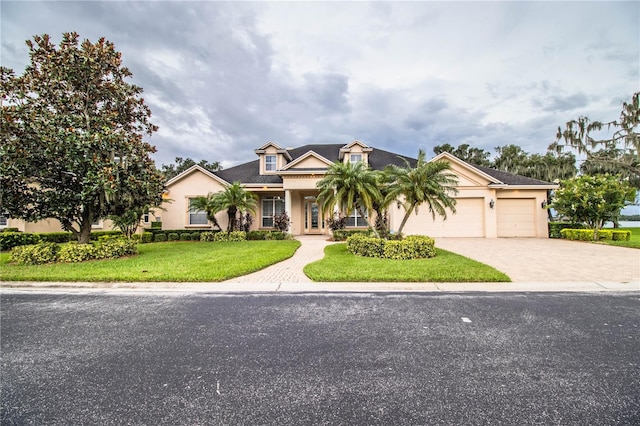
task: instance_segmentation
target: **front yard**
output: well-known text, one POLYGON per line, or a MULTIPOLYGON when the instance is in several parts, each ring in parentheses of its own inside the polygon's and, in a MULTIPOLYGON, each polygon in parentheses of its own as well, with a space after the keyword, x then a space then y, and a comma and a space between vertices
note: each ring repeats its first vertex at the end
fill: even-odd
POLYGON ((399 260, 362 257, 352 255, 346 248, 346 243, 330 245, 325 248, 325 258, 305 266, 304 271, 312 280, 322 282, 511 282, 510 278, 502 272, 484 264, 436 247, 437 256, 429 259, 399 260))
POLYGON ((64 263, 41 265, 16 265, 8 263, 9 253, 0 253, 0 279, 4 281, 40 281, 155 282, 217 282, 248 274, 291 257, 300 244, 297 240, 289 241, 255 241, 206 243, 194 242, 172 242, 145 244, 139 244, 139 255, 126 258, 75 263, 64 263))

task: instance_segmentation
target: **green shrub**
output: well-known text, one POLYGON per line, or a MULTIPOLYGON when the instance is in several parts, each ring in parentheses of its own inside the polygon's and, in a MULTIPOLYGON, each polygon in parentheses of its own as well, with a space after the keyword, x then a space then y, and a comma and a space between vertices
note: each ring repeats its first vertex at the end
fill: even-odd
POLYGON ((390 240, 386 242, 384 249, 384 257, 392 259, 415 259, 435 257, 436 253, 435 248, 435 241, 431 238, 425 236, 411 235, 402 240, 390 240))
MULTIPOLYGON (((593 229, 572 229, 566 228, 561 231, 562 238, 580 241, 593 241, 594 231, 593 229)), ((597 240, 612 240, 618 238, 621 240, 630 240, 630 231, 617 231, 606 229, 599 229, 597 235, 597 240)))
POLYGON ((141 242, 144 243, 151 243, 153 240, 153 234, 150 232, 143 232, 143 234, 141 236, 141 242))
MULTIPOLYGON (((111 239, 103 240, 93 244, 95 249, 95 259, 113 259, 135 254, 137 253, 137 245, 135 241, 124 238, 111 239)), ((82 245, 78 245, 80 248, 82 245)))
POLYGON ((221 232, 215 233, 213 241, 246 241, 246 232, 242 231, 233 231, 229 233, 227 232, 221 232))
POLYGON ((68 232, 53 232, 51 233, 38 233, 37 235, 40 237, 41 241, 47 242, 64 243, 71 241, 73 237, 72 233, 68 232))
POLYGON ((180 233, 179 236, 179 240, 182 241, 191 241, 192 239, 192 234, 190 233, 180 233))
POLYGON ((163 242, 167 241, 167 235, 163 233, 159 233, 154 236, 154 242, 163 242))
POLYGON ((350 236, 355 235, 361 235, 370 236, 370 230, 353 230, 338 229, 333 231, 333 241, 346 241, 350 236))
POLYGON ((613 230, 612 233, 612 240, 617 241, 630 241, 632 232, 628 230, 613 230))
POLYGON ((6 228, 0 229, 0 233, 3 232, 20 232, 18 228, 16 227, 8 227, 6 228))
POLYGON ((40 240, 39 236, 35 234, 18 232, 8 232, 0 232, 0 250, 9 250, 17 246, 37 244, 40 240))
POLYGON ((103 237, 121 237, 125 235, 120 231, 116 230, 112 230, 110 231, 97 231, 91 232, 90 236, 90 240, 92 241, 96 241, 103 237))
POLYGON ((215 235, 218 233, 210 232, 204 232, 200 234, 200 241, 205 242, 210 242, 215 241, 215 235))
POLYGON ((142 235, 136 233, 131 235, 131 239, 137 242, 140 242, 142 238, 142 235))
POLYGON ((62 245, 60 247, 56 261, 68 263, 73 263, 96 259, 97 257, 97 250, 94 244, 78 244, 74 242, 70 242, 62 245))
POLYGON ((57 253, 59 250, 59 245, 51 242, 40 242, 40 243, 33 245, 18 246, 13 248, 10 254, 10 262, 33 265, 56 262, 57 257, 57 253))
POLYGON ((409 236, 403 240, 387 240, 379 238, 370 237, 363 235, 356 234, 351 236, 347 239, 347 249, 353 254, 366 257, 373 257, 393 259, 414 259, 435 257, 435 240, 425 236, 409 236))
POLYGON ((151 229, 162 229, 162 222, 158 221, 153 221, 155 222, 151 222, 151 229))
POLYGON ((361 233, 357 233, 347 237, 347 249, 353 254, 366 257, 377 257, 381 258, 384 257, 384 252, 385 240, 379 238, 369 237, 366 235, 361 233))
POLYGON ((167 237, 168 241, 178 241, 179 239, 180 238, 178 233, 172 232, 173 233, 168 233, 167 237))
POLYGON ((267 235, 272 231, 256 230, 251 231, 247 232, 246 237, 247 240, 263 240, 267 239, 267 235))
POLYGON ((561 231, 568 228, 571 229, 584 229, 585 227, 582 223, 560 222, 549 222, 548 225, 549 234, 549 238, 563 238, 561 231))

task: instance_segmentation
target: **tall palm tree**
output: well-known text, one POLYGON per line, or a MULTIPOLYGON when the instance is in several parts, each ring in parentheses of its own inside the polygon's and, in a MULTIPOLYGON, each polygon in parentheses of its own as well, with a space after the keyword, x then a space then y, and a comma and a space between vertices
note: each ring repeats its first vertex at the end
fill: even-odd
POLYGON ((450 163, 441 161, 435 162, 427 162, 424 151, 420 149, 415 167, 412 167, 404 157, 405 166, 388 165, 385 169, 385 174, 389 183, 387 200, 397 200, 398 206, 403 206, 405 213, 398 232, 401 233, 410 215, 423 204, 427 205, 434 221, 436 214, 446 219, 447 215, 446 209, 450 209, 454 214, 456 201, 451 195, 457 194, 456 186, 458 182, 457 176, 450 172, 451 168, 450 163))
POLYGON ((223 191, 215 194, 215 201, 219 212, 226 209, 229 221, 227 231, 231 232, 234 228, 235 223, 237 219, 237 213, 250 212, 255 213, 257 206, 257 196, 253 193, 245 190, 239 181, 234 182, 223 191))
POLYGON ((191 206, 191 210, 202 210, 207 212, 207 217, 214 225, 220 228, 215 217, 218 212, 227 210, 228 220, 227 232, 231 232, 234 228, 237 218, 237 212, 248 212, 255 213, 257 206, 257 196, 254 194, 244 189, 240 182, 232 182, 234 183, 225 188, 225 190, 217 193, 210 193, 205 197, 197 197, 193 199, 191 206))
MULTIPOLYGON (((382 198, 376 173, 362 162, 348 163, 337 162, 329 167, 324 177, 318 181, 316 186, 320 191, 318 198, 321 204, 322 213, 332 212, 335 205, 349 217, 355 207, 361 217, 365 217, 364 211, 371 213, 374 209, 374 203, 380 202, 382 198)), ((367 218, 367 226, 377 235, 375 230, 367 218)))

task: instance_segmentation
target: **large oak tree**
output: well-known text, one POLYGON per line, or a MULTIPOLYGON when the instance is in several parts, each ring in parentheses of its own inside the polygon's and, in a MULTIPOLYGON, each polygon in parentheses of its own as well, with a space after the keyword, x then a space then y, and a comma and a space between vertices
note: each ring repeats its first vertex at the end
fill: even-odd
POLYGON ((88 242, 92 223, 112 215, 121 215, 133 209, 161 205, 164 182, 162 174, 158 172, 150 156, 156 149, 142 139, 158 129, 149 121, 151 113, 141 96, 143 89, 126 81, 133 75, 122 63, 121 56, 112 43, 102 38, 94 44, 87 40, 80 43, 78 33, 65 33, 59 46, 54 45, 48 35, 38 36, 26 42, 30 50, 30 64, 22 75, 16 76, 13 70, 2 67, 1 72, 2 115, 1 125, 2 143, 0 147, 0 208, 11 217, 34 221, 49 218, 58 219, 65 230, 71 231, 81 244, 88 242))

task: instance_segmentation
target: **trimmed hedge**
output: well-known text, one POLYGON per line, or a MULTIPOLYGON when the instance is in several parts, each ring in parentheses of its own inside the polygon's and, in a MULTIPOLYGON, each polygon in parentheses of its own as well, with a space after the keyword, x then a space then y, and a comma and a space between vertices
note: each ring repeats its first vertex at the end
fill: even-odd
POLYGON ((370 237, 360 234, 351 235, 347 240, 347 249, 355 255, 367 257, 374 257, 392 259, 413 259, 430 258, 436 256, 435 246, 435 242, 431 237, 414 235, 406 237, 404 240, 387 240, 379 238, 370 237))
POLYGON ((10 261, 20 264, 40 264, 57 262, 74 263, 90 260, 105 259, 113 259, 137 253, 137 245, 135 241, 122 238, 105 238, 98 241, 87 244, 68 243, 60 244, 49 242, 43 242, 33 245, 20 246, 13 249, 10 255, 10 261))
POLYGON ((159 234, 154 235, 154 242, 163 242, 167 241, 167 235, 163 233, 159 233, 159 234))
POLYGON ((151 243, 153 240, 153 234, 150 232, 143 232, 143 234, 141 236, 141 242, 144 243, 151 243))
POLYGON ((246 240, 284 240, 292 238, 291 234, 285 233, 287 232, 264 230, 255 230, 247 232, 246 236, 246 240))
POLYGON ((561 231, 568 228, 571 229, 584 229, 587 227, 581 223, 561 222, 549 222, 548 225, 549 234, 549 238, 554 238, 558 239, 563 238, 561 231))
POLYGON ((348 230, 342 229, 338 229, 333 231, 333 241, 346 241, 350 236, 355 235, 361 235, 370 236, 370 230, 364 230, 356 229, 348 230))
POLYGON ((167 234, 167 240, 170 241, 178 241, 180 237, 178 233, 172 232, 167 234))
POLYGON ((19 246, 35 244, 41 241, 39 236, 34 234, 29 233, 15 232, 0 232, 0 250, 9 250, 17 246, 19 246))
POLYGON ((214 234, 214 238, 213 241, 241 241, 246 241, 246 232, 242 231, 233 231, 229 233, 227 232, 221 232, 214 234))
MULTIPOLYGON (((562 238, 580 241, 593 241, 594 231, 593 229, 572 229, 566 228, 561 231, 562 238)), ((625 230, 607 230, 599 229, 597 235, 597 239, 600 240, 629 241, 631 237, 631 231, 625 230)))

